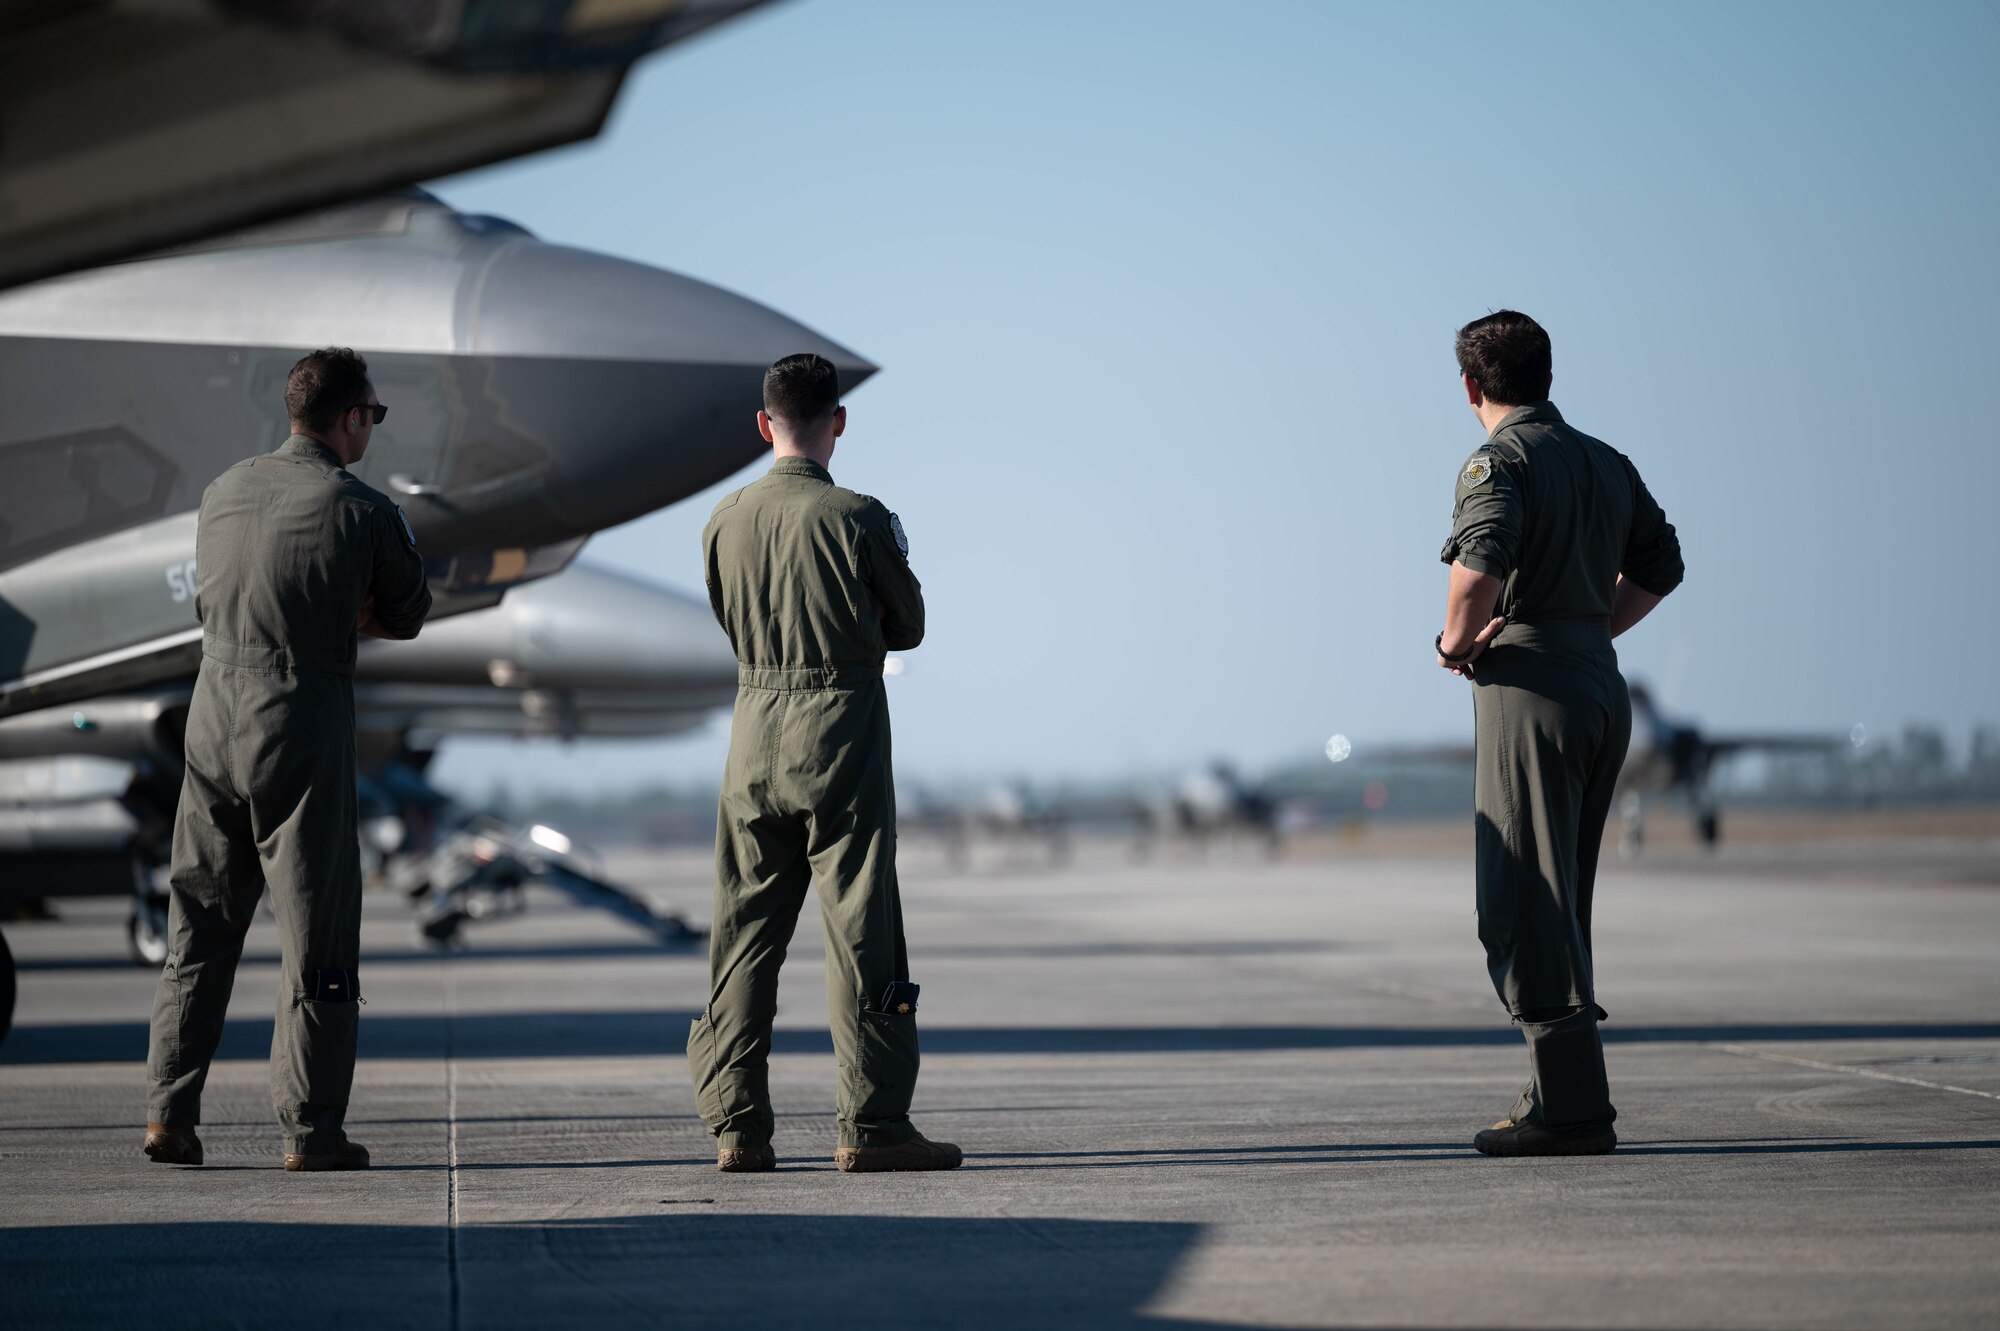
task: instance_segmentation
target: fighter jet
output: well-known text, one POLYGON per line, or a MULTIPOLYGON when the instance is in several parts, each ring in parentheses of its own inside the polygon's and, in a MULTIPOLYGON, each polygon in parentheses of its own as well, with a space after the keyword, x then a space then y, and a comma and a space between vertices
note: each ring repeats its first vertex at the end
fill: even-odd
POLYGON ((0 252, 0 287, 106 262, 291 213, 407 185, 597 134, 633 62, 759 4, 757 0, 236 0, 6 0, 0 3, 0 252))
POLYGON ((1267 858, 1275 858, 1283 849, 1283 834, 1279 826, 1277 802, 1260 786, 1244 778, 1230 762, 1217 760, 1202 768, 1186 773, 1170 791, 1156 792, 1142 803, 1141 835, 1135 850, 1143 858, 1155 842, 1177 838, 1206 848, 1211 842, 1243 839, 1259 848, 1267 858))
MULTIPOLYGON (((865 360, 769 309, 684 276, 543 242, 503 219, 460 214, 418 190, 194 246, 184 252, 65 277, 0 294, 0 645, 0 717, 19 718, 0 735, 0 759, 16 792, 60 791, 60 799, 21 798, 0 842, 10 892, 148 890, 153 866, 134 854, 82 854, 121 836, 136 844, 160 830, 132 810, 172 811, 180 741, 176 700, 198 665, 201 633, 193 612, 195 506, 206 483, 227 466, 284 438, 282 387, 291 362, 312 345, 351 344, 364 352, 389 415, 357 473, 404 503, 424 551, 435 599, 426 670, 470 680, 451 656, 448 616, 495 605, 506 591, 562 569, 589 534, 679 500, 736 471, 766 448, 753 427, 764 367, 783 354, 811 349, 833 360, 850 388, 874 372, 865 360), (59 879, 34 868, 47 855, 61 856, 59 879)), ((583 724, 614 728, 657 723, 660 706, 577 708, 589 680, 556 690, 542 682, 531 633, 479 661, 488 689, 518 680, 504 706, 554 733, 583 724)), ((478 711, 432 699, 434 716, 456 725, 478 711)), ((385 690, 379 705, 405 716, 408 702, 385 690)))
POLYGON ((203 487, 227 466, 284 438, 283 381, 296 356, 316 345, 352 345, 369 357, 375 386, 390 412, 356 474, 403 503, 426 555, 438 616, 495 602, 506 587, 561 569, 588 534, 670 504, 738 470, 766 448, 753 427, 763 368, 784 353, 810 349, 831 358, 851 388, 875 368, 814 332, 756 303, 672 272, 547 243, 502 219, 458 213, 419 190, 253 230, 169 256, 72 275, 0 294, 0 666, 0 716, 192 675, 200 649, 192 602, 194 511, 203 487))
POLYGON ((899 795, 898 830, 905 843, 922 840, 936 844, 950 870, 963 871, 972 866, 976 849, 989 845, 998 850, 1001 862, 1013 869, 1033 865, 1053 869, 1067 862, 1070 852, 1071 812, 1040 793, 1024 780, 1012 780, 988 786, 971 799, 946 798, 918 783, 899 795))
MULTIPOLYGON (((1627 680, 1633 714, 1631 742, 1620 773, 1616 796, 1621 816, 1621 854, 1636 856, 1643 842, 1645 820, 1651 800, 1664 795, 1685 800, 1696 836, 1707 847, 1719 844, 1722 820, 1708 782, 1716 765, 1733 756, 1750 751, 1837 753, 1848 747, 1847 739, 1828 735, 1768 734, 1708 735, 1692 720, 1672 718, 1661 712, 1644 682, 1627 680)), ((1472 745, 1436 745, 1371 746, 1354 754, 1363 765, 1427 766, 1469 764, 1475 759, 1472 745)), ((1345 749, 1335 761, 1347 758, 1345 749)))
MULTIPOLYGON (((463 808, 430 785, 423 773, 440 742, 451 734, 665 736, 698 727, 734 698, 737 661, 705 602, 610 571, 579 564, 550 579, 517 588, 499 605, 435 625, 414 643, 368 643, 357 664, 355 689, 365 849, 374 868, 422 910, 421 933, 435 944, 453 943, 462 924, 494 914, 532 880, 637 924, 667 943, 699 939, 682 921, 655 912, 639 894, 609 881, 554 828, 510 825, 463 808)), ((135 962, 157 966, 165 956, 165 874, 181 774, 180 741, 192 688, 183 683, 0 720, 0 836, 0 906, 62 896, 131 894, 128 940, 135 962)))
POLYGON ((1643 842, 1648 800, 1660 795, 1677 795, 1686 801, 1697 839, 1709 847, 1719 844, 1721 833, 1720 813, 1707 783, 1716 764, 1736 754, 1752 751, 1837 753, 1849 747, 1845 737, 1787 734, 1705 735, 1693 721, 1671 719, 1658 709, 1645 683, 1628 681, 1633 711, 1633 734, 1618 784, 1621 818, 1621 853, 1635 855, 1643 842))
POLYGON ((499 607, 448 620, 412 643, 370 643, 357 667, 356 710, 369 776, 362 782, 368 842, 384 879, 424 912, 419 935, 436 946, 455 945, 465 924, 519 909, 522 884, 536 881, 638 925, 666 943, 691 943, 703 937, 675 916, 661 916, 638 893, 612 882, 556 828, 513 824, 465 808, 432 787, 424 774, 439 743, 450 735, 474 733, 524 738, 665 737, 697 728, 734 700, 738 664, 707 603, 608 570, 575 566, 551 579, 515 589, 499 607))

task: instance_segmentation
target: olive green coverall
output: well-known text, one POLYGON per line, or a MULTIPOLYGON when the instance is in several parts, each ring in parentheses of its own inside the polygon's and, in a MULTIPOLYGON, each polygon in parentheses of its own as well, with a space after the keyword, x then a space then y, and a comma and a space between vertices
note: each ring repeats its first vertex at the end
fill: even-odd
POLYGON ((895 802, 883 667, 886 651, 916 647, 924 634, 924 605, 898 520, 875 499, 835 486, 826 470, 808 459, 784 456, 765 477, 721 500, 703 534, 706 583, 715 613, 739 660, 739 685, 718 812, 717 875, 707 1009, 691 1026, 688 1051, 699 1111, 721 1147, 763 1147, 774 1132, 767 1073, 780 970, 808 889, 816 879, 825 932, 827 998, 839 1073, 837 1101, 840 1146, 890 1146, 914 1134, 908 1115, 920 1061, 914 1013, 876 1010, 891 982, 909 980, 895 862, 895 802))
POLYGON ((1591 1131, 1615 1120, 1603 1067, 1591 953, 1592 894, 1603 833, 1630 737, 1631 707, 1608 626, 1620 573, 1648 592, 1664 596, 1680 584, 1684 572, 1678 537, 1627 457, 1565 424, 1553 403, 1541 402, 1510 411, 1459 473, 1453 527, 1440 558, 1504 580, 1496 612, 1509 622, 1477 662, 1472 680, 1476 725, 1476 866, 1479 931, 1497 993, 1528 1036, 1534 1077, 1513 1111, 1514 1122, 1555 1130, 1591 1131))
POLYGON ((271 1055, 271 1092, 289 1152, 326 1155, 340 1145, 356 1054, 361 881, 357 835, 356 737, 352 689, 357 613, 370 596, 376 625, 399 639, 417 636, 432 599, 407 521, 389 499, 348 474, 324 444, 295 434, 274 452, 237 464, 207 487, 197 526, 197 614, 203 626, 203 655, 187 721, 186 768, 173 837, 167 956, 153 1011, 149 1059, 150 1120, 172 1127, 198 1124, 203 1085, 218 1042, 246 932, 266 885, 280 929, 281 974, 271 1055))

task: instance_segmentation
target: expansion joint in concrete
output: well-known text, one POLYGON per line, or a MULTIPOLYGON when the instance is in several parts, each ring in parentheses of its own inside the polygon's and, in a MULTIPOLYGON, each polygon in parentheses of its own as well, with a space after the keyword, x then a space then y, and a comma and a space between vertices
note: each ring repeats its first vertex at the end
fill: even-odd
POLYGON ((2000 1101, 2000 1094, 1978 1089, 1881 1072, 1870 1069, 1757 1050, 1740 1045, 1720 1044, 1712 1047, 1734 1055, 1819 1070, 1841 1073, 1857 1077, 1937 1090, 2000 1101))

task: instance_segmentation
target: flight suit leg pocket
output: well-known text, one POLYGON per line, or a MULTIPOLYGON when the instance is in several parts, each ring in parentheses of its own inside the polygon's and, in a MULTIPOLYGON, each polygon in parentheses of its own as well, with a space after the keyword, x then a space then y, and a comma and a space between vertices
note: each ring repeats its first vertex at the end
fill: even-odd
POLYGON ((721 1070, 717 1056, 714 1029, 705 1012, 691 1021, 687 1047, 687 1055, 695 1091, 698 1112, 712 1132, 720 1131, 728 1116, 718 1086, 721 1070))
POLYGON ((290 1149, 312 1152, 331 1150, 337 1145, 352 1086, 358 1039, 359 996, 353 971, 329 968, 306 972, 286 1015, 287 1021, 273 1065, 275 1106, 286 1129, 290 1149))
POLYGON ((912 1100, 919 1067, 919 1046, 915 1013, 883 1013, 863 1007, 858 1014, 854 1064, 841 1068, 842 1117, 865 1131, 873 1124, 900 1122, 906 1118, 912 1100))
POLYGON ((1520 886, 1515 855, 1508 845, 1504 833, 1492 818, 1482 813, 1478 820, 1475 842, 1476 904, 1479 938, 1493 964, 1512 956, 1518 935, 1520 910, 1520 886))

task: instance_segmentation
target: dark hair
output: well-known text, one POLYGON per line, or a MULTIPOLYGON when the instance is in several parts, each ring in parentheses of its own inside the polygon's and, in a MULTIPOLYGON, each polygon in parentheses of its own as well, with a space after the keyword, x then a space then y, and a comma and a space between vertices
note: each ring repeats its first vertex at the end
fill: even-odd
POLYGON ((329 347, 309 353, 292 366, 286 386, 285 404, 290 422, 315 430, 330 430, 346 410, 366 403, 369 396, 366 361, 348 347, 329 347))
POLYGON ((811 427, 830 417, 839 405, 840 393, 837 371, 832 362, 814 353, 799 353, 782 358, 767 370, 763 383, 763 404, 767 414, 794 429, 811 427))
POLYGON ((1552 369, 1552 349, 1547 332, 1528 315, 1503 309, 1468 323, 1457 332, 1455 348, 1460 372, 1476 381, 1486 400, 1511 406, 1541 401, 1546 397, 1552 369))

